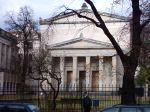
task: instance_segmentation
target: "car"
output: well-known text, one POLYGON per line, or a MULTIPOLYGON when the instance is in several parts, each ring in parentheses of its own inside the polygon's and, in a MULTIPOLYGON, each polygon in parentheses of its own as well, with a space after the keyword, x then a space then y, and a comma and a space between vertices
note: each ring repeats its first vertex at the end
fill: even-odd
POLYGON ((9 101, 0 101, 0 112, 40 112, 40 111, 38 107, 39 106, 34 105, 36 104, 23 102, 9 101))
POLYGON ((100 111, 97 112, 150 112, 150 105, 114 105, 114 106, 106 108, 100 111))

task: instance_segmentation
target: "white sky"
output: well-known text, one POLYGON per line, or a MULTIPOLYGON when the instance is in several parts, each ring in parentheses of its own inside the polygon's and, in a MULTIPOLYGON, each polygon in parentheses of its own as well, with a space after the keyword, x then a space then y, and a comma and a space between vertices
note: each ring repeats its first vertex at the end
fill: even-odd
MULTIPOLYGON (((85 1, 83 0, 0 0, 0 15, 1 13, 0 20, 0 27, 3 28, 5 27, 4 22, 4 21, 6 18, 6 13, 10 11, 18 12, 20 8, 26 5, 26 6, 30 6, 34 11, 34 15, 37 20, 40 18, 38 17, 45 18, 49 18, 50 16, 50 15, 54 14, 55 11, 59 11, 59 8, 63 5, 65 5, 70 8, 76 9, 80 9, 82 4, 85 1)), ((108 12, 112 12, 111 7, 112 9, 112 1, 114 0, 93 0, 94 3, 99 11, 108 12)), ((121 13, 124 12, 120 9, 124 9, 124 6, 119 5, 119 7, 114 11, 113 9, 113 13, 116 13, 122 15, 126 15, 121 13)))

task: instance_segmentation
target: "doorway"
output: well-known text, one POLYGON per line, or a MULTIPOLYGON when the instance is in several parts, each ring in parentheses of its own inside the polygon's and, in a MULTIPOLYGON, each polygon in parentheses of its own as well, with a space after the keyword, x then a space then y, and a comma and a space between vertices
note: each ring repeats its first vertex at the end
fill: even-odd
POLYGON ((94 91, 98 91, 99 89, 99 72, 97 71, 92 71, 92 90, 94 91))
POLYGON ((72 78, 73 72, 71 71, 67 71, 67 89, 68 91, 70 87, 71 89, 72 84, 71 86, 72 82, 71 84, 72 81, 72 78))
POLYGON ((82 90, 86 89, 86 71, 79 71, 79 90, 82 90))

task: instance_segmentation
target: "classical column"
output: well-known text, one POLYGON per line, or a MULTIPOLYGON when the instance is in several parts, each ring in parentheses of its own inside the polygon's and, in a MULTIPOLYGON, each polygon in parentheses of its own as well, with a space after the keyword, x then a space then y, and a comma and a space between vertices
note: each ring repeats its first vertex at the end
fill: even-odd
POLYGON ((99 90, 102 90, 104 85, 105 85, 104 82, 104 76, 105 78, 104 73, 104 60, 102 56, 100 56, 99 59, 99 90))
POLYGON ((117 58, 116 60, 117 56, 113 56, 112 59, 112 85, 116 86, 116 70, 117 58))
POLYGON ((65 73, 64 75, 64 68, 65 58, 64 57, 60 57, 60 70, 62 81, 61 80, 62 84, 61 84, 63 88, 64 86, 64 81, 65 83, 64 79, 65 81, 64 77, 65 73))
POLYGON ((72 80, 72 84, 74 87, 75 90, 78 84, 79 86, 79 80, 77 79, 79 79, 77 75, 77 57, 74 56, 73 59, 73 73, 72 80))
POLYGON ((3 94, 4 84, 4 72, 0 72, 0 95, 3 94))
POLYGON ((2 66, 2 61, 1 63, 2 53, 2 44, 0 42, 0 69, 2 66))
POLYGON ((90 56, 87 56, 86 59, 86 87, 87 89, 91 88, 91 83, 92 81, 91 82, 92 79, 90 75, 90 64, 91 66, 90 60, 90 56))

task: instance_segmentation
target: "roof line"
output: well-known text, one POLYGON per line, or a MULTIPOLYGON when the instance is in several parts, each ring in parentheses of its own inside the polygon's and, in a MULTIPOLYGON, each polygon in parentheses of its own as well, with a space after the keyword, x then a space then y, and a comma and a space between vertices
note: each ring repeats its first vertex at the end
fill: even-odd
POLYGON ((9 32, 6 31, 0 28, 0 37, 4 38, 4 39, 16 41, 17 40, 16 37, 9 32))
POLYGON ((112 44, 110 43, 104 42, 97 40, 91 39, 89 38, 79 37, 77 38, 76 38, 65 41, 58 43, 53 44, 49 46, 50 48, 55 47, 59 47, 64 45, 69 44, 83 40, 83 41, 92 42, 93 43, 105 45, 113 48, 112 44))
POLYGON ((106 48, 100 48, 96 47, 96 48, 95 47, 91 48, 93 47, 85 48, 72 48, 74 47, 67 48, 63 48, 57 47, 55 48, 49 48, 47 49, 55 50, 59 50, 63 49, 67 50, 74 49, 81 49, 79 50, 85 49, 83 50, 88 49, 86 50, 91 49, 113 49, 115 48, 108 48, 110 47, 106 48))
MULTIPOLYGON (((41 18, 40 23, 40 24, 44 24, 45 22, 45 24, 50 22, 53 21, 53 22, 57 20, 61 19, 75 15, 77 15, 73 12, 65 12, 67 13, 63 12, 65 13, 61 13, 57 15, 47 19, 43 19, 43 21, 41 18)), ((99 14, 105 16, 119 19, 127 21, 129 21, 129 18, 124 16, 120 16, 115 14, 105 13, 107 12, 100 12, 99 10, 99 14)), ((89 9, 78 9, 80 10, 75 10, 80 13, 86 13, 84 12, 90 13, 94 13, 89 9)))

